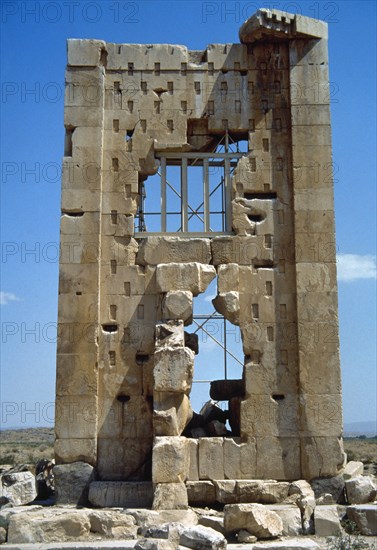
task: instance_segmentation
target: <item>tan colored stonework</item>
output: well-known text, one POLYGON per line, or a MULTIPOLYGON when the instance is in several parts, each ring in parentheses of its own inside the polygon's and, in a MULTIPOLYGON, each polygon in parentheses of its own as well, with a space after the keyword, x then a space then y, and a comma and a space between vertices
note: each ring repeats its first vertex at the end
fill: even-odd
MULTIPOLYGON (((341 390, 339 356, 331 144, 328 84, 327 24, 307 17, 262 9, 240 28, 240 44, 210 45, 202 52, 190 52, 186 47, 174 45, 112 44, 97 40, 69 40, 65 110, 66 148, 63 163, 57 378, 56 457, 61 464, 82 460, 96 467, 100 481, 153 481, 156 485, 154 508, 161 508, 164 495, 170 494, 169 507, 187 507, 184 482, 255 479, 295 480, 337 475, 343 467, 341 390), (139 211, 141 182, 158 171, 161 153, 210 152, 221 136, 249 142, 249 150, 238 161, 229 183, 227 209, 231 226, 225 234, 144 234, 133 229, 139 211), (190 442, 181 434, 193 415, 189 399, 197 351, 186 345, 183 326, 192 323, 193 298, 204 291, 216 276, 218 291, 213 307, 241 330, 243 351, 243 395, 230 400, 234 419, 240 417, 237 437, 204 437, 190 442)), ((200 502, 199 489, 190 488, 193 501, 200 502)))

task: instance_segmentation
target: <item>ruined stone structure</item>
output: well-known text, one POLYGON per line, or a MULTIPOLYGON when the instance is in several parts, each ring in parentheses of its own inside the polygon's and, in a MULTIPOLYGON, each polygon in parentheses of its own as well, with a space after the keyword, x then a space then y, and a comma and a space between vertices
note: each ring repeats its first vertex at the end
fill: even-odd
POLYGON ((337 302, 327 44, 327 25, 321 21, 273 10, 261 10, 240 27, 240 44, 212 44, 202 51, 190 51, 179 45, 112 44, 96 40, 68 40, 65 117, 66 138, 63 176, 56 414, 56 459, 61 466, 82 461, 94 467, 98 480, 91 485, 92 501, 101 503, 101 487, 107 486, 107 503, 177 508, 195 503, 215 501, 219 480, 229 480, 234 489, 232 503, 242 491, 242 480, 272 479, 282 481, 334 476, 343 468, 341 394, 338 343, 337 302), (214 304, 217 312, 241 328, 244 366, 242 380, 214 380, 210 392, 214 400, 227 401, 231 433, 209 437, 186 437, 192 414, 190 393, 198 345, 197 338, 190 333, 194 300, 216 278, 218 291, 214 304), (212 172, 215 168, 222 200, 215 205, 212 172), (169 205, 171 186, 175 187, 178 207, 169 205))

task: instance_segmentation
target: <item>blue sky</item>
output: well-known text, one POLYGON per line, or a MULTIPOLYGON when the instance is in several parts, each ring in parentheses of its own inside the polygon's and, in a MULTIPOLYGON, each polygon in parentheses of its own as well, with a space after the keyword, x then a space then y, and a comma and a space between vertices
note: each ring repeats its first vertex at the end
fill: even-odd
MULTIPOLYGON (((2 427, 52 424, 55 377, 59 222, 60 214, 60 170, 64 140, 63 111, 66 38, 95 38, 118 43, 181 43, 192 49, 204 49, 208 43, 238 42, 238 30, 243 21, 259 7, 272 7, 323 19, 329 22, 330 76, 333 92, 331 104, 335 174, 335 196, 339 282, 339 309, 345 422, 370 421, 376 419, 376 165, 376 108, 376 5, 375 1, 307 2, 221 2, 183 1, 171 2, 148 0, 139 2, 109 1, 3 1, 1 5, 2 28, 1 39, 1 172, 1 309, 2 349, 1 357, 2 427)), ((213 349, 208 341, 203 343, 203 353, 212 354, 213 349)))

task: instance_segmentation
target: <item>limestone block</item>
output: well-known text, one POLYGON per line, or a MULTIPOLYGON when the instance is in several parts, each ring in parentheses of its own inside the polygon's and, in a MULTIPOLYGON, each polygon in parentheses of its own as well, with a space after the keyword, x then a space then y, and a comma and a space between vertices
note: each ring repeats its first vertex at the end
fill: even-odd
POLYGON ((220 294, 229 292, 234 291, 238 291, 239 285, 239 267, 237 263, 231 264, 220 265, 217 267, 218 283, 218 293, 220 294))
POLYGON ((152 462, 152 476, 153 482, 158 484, 167 483, 171 484, 184 482, 187 478, 189 464, 188 447, 186 438, 169 436, 170 437, 156 437, 153 447, 152 462))
POLYGON ((253 503, 270 504, 281 503, 288 497, 289 483, 264 480, 263 481, 249 480, 245 480, 243 481, 237 480, 237 486, 238 502, 249 503, 253 503))
POLYGON ((309 480, 319 477, 330 477, 337 476, 343 469, 346 458, 343 448, 342 438, 338 437, 327 437, 303 437, 301 443, 301 455, 302 477, 309 480))
POLYGON ((64 299, 59 302, 59 322, 64 323, 84 323, 88 324, 97 322, 98 310, 98 296, 95 294, 87 294, 83 295, 64 295, 64 299))
POLYGON ((8 537, 7 542, 10 544, 35 543, 50 543, 55 542, 60 543, 66 541, 84 540, 89 537, 90 529, 90 522, 86 512, 82 510, 52 509, 43 509, 42 511, 34 510, 30 513, 26 512, 19 514, 12 515, 9 522, 8 537))
POLYGON ((54 452, 56 464, 61 464, 73 462, 86 462, 94 466, 96 465, 97 451, 97 442, 95 438, 91 439, 55 439, 54 452))
POLYGON ((137 538, 137 528, 135 524, 135 520, 132 515, 118 511, 94 510, 89 512, 90 528, 91 532, 114 539, 133 539, 137 538))
MULTIPOLYGON (((301 291, 297 293, 297 307, 300 315, 300 319, 303 323, 308 322, 313 322, 317 319, 318 322, 324 322, 336 324, 338 320, 337 306, 338 308, 337 292, 313 292, 309 291, 303 292, 301 291), (315 304, 317 304, 317 315, 315 318, 315 304)), ((303 281, 303 285, 304 287, 307 281, 303 281)), ((301 281, 298 277, 298 285, 301 281)))
POLYGON ((222 504, 229 504, 238 502, 237 486, 237 482, 234 480, 215 480, 213 481, 216 491, 216 501, 222 504))
POLYGON ((97 358, 95 354, 59 354, 57 357, 56 395, 64 396, 65 395, 85 395, 96 394, 97 390, 97 371, 96 362, 97 358))
POLYGON ((241 428, 242 432, 248 435, 265 436, 288 437, 293 436, 297 433, 299 420, 299 411, 296 395, 286 395, 281 399, 274 399, 273 397, 262 395, 253 395, 253 396, 241 402, 241 428))
POLYGON ((232 533, 241 529, 245 529, 258 538, 274 538, 280 536, 283 531, 283 523, 280 517, 274 512, 266 509, 266 507, 260 504, 229 504, 224 507, 224 526, 227 533, 232 533))
POLYGON ((341 531, 341 527, 338 514, 337 507, 335 506, 316 506, 314 513, 314 520, 315 532, 316 536, 335 536, 339 535, 341 531))
POLYGON ((54 476, 56 499, 57 504, 68 504, 85 505, 88 501, 89 487, 91 482, 95 480, 96 476, 96 472, 92 465, 82 462, 74 462, 76 463, 56 465, 53 470, 54 476))
POLYGON ((234 236, 236 237, 222 236, 215 237, 211 240, 212 258, 212 262, 215 267, 221 264, 237 263, 243 266, 249 266, 253 264, 263 264, 267 266, 272 265, 273 259, 273 249, 267 249, 264 245, 264 235, 249 236, 234 236))
MULTIPOLYGON (((89 109, 95 113, 97 122, 96 126, 102 126, 103 112, 105 89, 104 90, 105 81, 103 67, 83 67, 78 71, 68 67, 65 74, 66 83, 65 90, 65 105, 89 109)), ((101 154, 97 156, 93 156, 91 160, 99 160, 101 163, 101 154)), ((86 120, 82 117, 81 121, 84 126, 91 126, 91 124, 87 124, 86 120)), ((76 120, 76 126, 80 126, 80 120, 76 120)), ((97 143, 97 152, 100 148, 100 143, 97 143)), ((88 171, 92 174, 91 170, 88 171)))
MULTIPOLYGON (((195 238, 190 239, 177 237, 156 237, 152 236, 140 240, 140 246, 137 258, 137 264, 142 265, 157 265, 163 263, 183 263, 198 262, 204 264, 209 264, 211 259, 210 240, 195 238)), ((170 287, 166 290, 172 290, 170 287)))
POLYGON ((61 199, 61 208, 63 212, 80 214, 82 212, 99 212, 100 208, 100 194, 99 190, 89 190, 63 189, 61 199))
POLYGON ((181 434, 193 416, 193 412, 189 398, 186 394, 174 392, 162 392, 154 391, 153 396, 153 403, 155 411, 159 412, 174 409, 179 433, 175 435, 181 434))
POLYGON ((154 378, 154 385, 155 391, 166 392, 176 392, 189 393, 191 389, 193 375, 194 361, 194 352, 188 348, 166 348, 156 351, 155 355, 154 378))
POLYGON ((359 475, 350 479, 345 480, 345 487, 347 500, 349 504, 365 504, 369 502, 373 502, 377 496, 377 485, 371 477, 359 475))
POLYGON ((192 293, 189 291, 173 291, 167 293, 164 299, 162 307, 163 317, 167 319, 183 320, 186 325, 191 323, 192 321, 193 306, 192 301, 192 293))
POLYGON ((330 112, 329 105, 299 105, 295 105, 291 107, 291 118, 292 126, 305 126, 310 127, 318 125, 330 125, 330 112))
MULTIPOLYGON (((119 214, 124 215, 135 215, 137 211, 137 201, 135 193, 131 193, 131 197, 126 197, 124 192, 105 192, 102 196, 102 212, 106 214, 113 214, 112 219, 106 220, 108 224, 119 220, 114 216, 119 214)), ((132 184, 126 183, 127 186, 132 184)))
POLYGON ((72 264, 66 263, 60 265, 59 274, 59 294, 75 294, 80 292, 83 294, 92 294, 96 292, 98 287, 98 281, 99 271, 98 267, 95 263, 83 264, 72 264))
POLYGON ((242 442, 236 438, 224 438, 223 446, 224 466, 224 479, 253 479, 256 475, 256 452, 255 441, 251 438, 246 442, 242 442))
POLYGON ((160 322, 156 324, 156 345, 157 349, 177 347, 184 347, 184 337, 183 322, 178 320, 174 320, 176 321, 160 322))
POLYGON ((291 96, 291 105, 325 105, 330 103, 330 93, 328 74, 328 67, 327 63, 322 65, 298 65, 291 67, 290 78, 290 86, 292 91, 291 96), (316 90, 313 89, 312 85, 313 81, 317 83, 316 90))
POLYGON ((197 439, 193 439, 189 438, 188 441, 189 466, 188 475, 188 481, 199 481, 199 442, 197 439))
MULTIPOLYGON (((296 391, 297 385, 297 363, 294 359, 290 360, 290 355, 295 356, 295 350, 290 354, 291 349, 285 349, 285 352, 289 354, 288 364, 282 364, 278 358, 272 357, 272 366, 265 350, 259 364, 252 361, 247 361, 244 368, 245 386, 245 397, 256 395, 271 395, 271 396, 292 394, 296 391), (274 362, 274 358, 277 363, 275 366, 274 362)), ((293 412, 288 407, 284 414, 293 412)), ((274 418, 272 414, 270 418, 274 418)))
POLYGON ((35 476, 29 471, 23 471, 21 472, 5 472, 0 477, 0 497, 2 504, 8 503, 12 506, 18 506, 30 503, 37 497, 36 483, 35 476))
POLYGON ((256 470, 257 478, 264 479, 290 480, 299 478, 301 477, 300 456, 300 442, 298 438, 292 437, 268 437, 258 436, 256 439, 256 457, 257 463, 256 470))
POLYGON ((234 291, 226 292, 227 293, 218 294, 212 302, 216 310, 232 323, 238 326, 239 322, 240 302, 239 293, 234 291))
POLYGON ((331 495, 335 503, 339 502, 343 502, 345 483, 342 475, 338 475, 332 477, 313 479, 310 482, 315 494, 316 500, 322 496, 327 495, 331 495))
POLYGON ((94 393, 90 395, 69 395, 61 396, 57 395, 55 406, 55 429, 56 437, 62 439, 73 439, 78 438, 91 439, 97 436, 97 397, 94 393))
POLYGON ((227 542, 223 535, 211 528, 200 525, 185 528, 181 534, 179 542, 182 546, 196 550, 198 549, 207 550, 222 550, 227 548, 227 542))
POLYGON ((300 377, 300 382, 303 392, 309 394, 329 394, 333 393, 337 395, 341 395, 341 379, 339 363, 339 354, 336 352, 323 352, 320 356, 316 353, 299 351, 300 377))
POLYGON ((302 262, 297 265, 296 271, 298 278, 298 282, 297 291, 300 292, 314 293, 331 292, 336 292, 337 288, 336 269, 336 264, 326 263, 306 263, 302 262))
MULTIPOLYGON (((124 384, 118 387, 115 383, 115 400, 108 391, 109 398, 103 396, 101 410, 101 416, 99 419, 99 425, 98 436, 101 438, 117 438, 144 439, 152 436, 152 407, 151 400, 142 395, 137 395, 137 388, 128 387, 124 384)), ((112 379, 110 374, 109 379, 112 379)))
POLYGON ((98 449, 97 468, 100 479, 106 481, 137 480, 145 476, 150 469, 150 459, 153 441, 151 436, 142 438, 141 437, 113 438, 98 438, 98 449))
POLYGON ((347 507, 347 515, 350 520, 356 523, 357 526, 362 535, 367 536, 377 536, 377 505, 373 504, 365 504, 363 505, 356 505, 347 507))
POLYGON ((187 509, 188 505, 187 494, 186 488, 184 483, 178 483, 157 483, 155 486, 153 503, 152 508, 154 510, 166 510, 187 509))
POLYGON ((155 410, 153 414, 153 431, 154 435, 159 436, 177 436, 181 435, 178 426, 177 415, 176 410, 173 406, 172 408, 165 410, 157 411, 155 410))
POLYGON ((205 291, 207 287, 216 275, 216 271, 214 267, 209 265, 193 262, 184 264, 172 263, 168 264, 162 263, 157 266, 156 273, 156 278, 157 290, 160 292, 165 292, 181 290, 186 291, 191 291, 194 296, 205 291))
POLYGON ((199 479, 224 479, 224 469, 223 446, 223 438, 217 437, 210 438, 199 438, 199 479))
MULTIPOLYGON (((86 323, 58 323, 58 328, 57 351, 58 355, 72 355, 70 356, 82 355, 84 360, 97 352, 98 348, 97 338, 99 331, 98 323, 86 323)), ((60 295, 59 300, 60 302, 61 297, 60 295)))
POLYGON ((300 400, 301 414, 305 421, 306 426, 304 435, 334 437, 340 437, 342 433, 342 414, 341 395, 316 395, 300 394, 300 400))
POLYGON ((169 525, 169 529, 179 525, 186 525, 190 526, 198 524, 197 514, 191 509, 185 510, 164 510, 158 511, 154 510, 138 509, 134 510, 130 509, 129 512, 135 519, 137 524, 140 528, 141 533, 144 534, 149 529, 155 529, 162 528, 162 526, 169 525))
POLYGON ((362 475, 363 475, 364 470, 364 466, 362 462, 358 461, 349 461, 345 466, 343 473, 343 478, 346 480, 362 475))
POLYGON ((124 237, 102 236, 101 239, 101 264, 105 270, 107 268, 107 273, 111 273, 111 261, 116 262, 116 267, 121 266, 128 266, 135 265, 135 260, 138 249, 138 244, 136 240, 131 237, 124 237))
POLYGON ((224 523, 222 514, 218 515, 212 515, 212 512, 211 514, 205 515, 201 515, 198 522, 199 524, 208 527, 210 527, 215 530, 224 535, 225 535, 224 523))
POLYGON ((267 509, 276 513, 281 519, 283 524, 282 536, 297 536, 303 534, 301 519, 301 514, 300 510, 297 506, 284 504, 277 505, 266 505, 267 509))
POLYGON ((81 241, 82 235, 91 235, 91 239, 87 239, 84 259, 87 259, 81 263, 96 263, 98 256, 98 236, 100 224, 100 216, 98 212, 84 212, 82 216, 65 214, 60 218, 60 236, 65 235, 70 235, 70 237, 64 239, 60 246, 60 263, 78 263, 74 261, 77 256, 76 249, 81 241), (97 251, 95 248, 97 245, 97 251))
POLYGON ((191 480, 186 482, 187 493, 190 506, 202 506, 209 505, 213 504, 216 500, 216 491, 215 486, 213 482, 208 480, 192 481, 191 480))
MULTIPOLYGON (((334 233, 334 213, 330 210, 312 210, 304 209, 295 211, 295 228, 297 233, 304 233, 309 230, 314 233, 324 233, 332 236, 334 233)), ((318 268, 321 272, 322 266, 320 263, 321 267, 318 268)), ((330 276, 330 280, 332 280, 332 273, 330 276)), ((317 263, 312 265, 313 267, 318 264, 317 263)))
POLYGON ((73 66, 96 66, 100 65, 102 51, 106 51, 106 44, 104 41, 87 39, 83 40, 77 39, 67 39, 68 55, 68 65, 73 66))
POLYGON ((121 237, 129 237, 134 235, 134 216, 131 214, 124 214, 118 212, 116 218, 116 222, 114 223, 114 218, 112 214, 102 214, 102 220, 101 231, 103 235, 121 237))
POLYGON ((147 508, 151 507, 153 499, 153 484, 150 482, 144 482, 136 481, 132 482, 112 481, 93 481, 89 487, 89 502, 94 506, 103 508, 108 507, 113 508, 117 507, 124 508, 147 508))
MULTIPOLYGON (((299 188, 295 189, 295 195, 294 199, 296 211, 313 210, 313 211, 324 210, 331 210, 333 207, 333 189, 325 187, 322 183, 322 187, 314 188, 299 188)), ((309 259, 304 260, 301 254, 300 261, 308 261, 306 262, 317 261, 309 259)), ((322 260, 318 258, 319 261, 330 261, 330 259, 322 260)), ((311 229, 309 233, 315 233, 311 229)), ((329 235, 327 234, 327 239, 329 239, 329 235)))
POLYGON ((96 285, 98 285, 98 262, 100 255, 100 248, 98 236, 93 234, 79 235, 68 235, 61 234, 60 239, 60 264, 68 264, 95 265, 97 268, 97 272, 95 276, 96 285))

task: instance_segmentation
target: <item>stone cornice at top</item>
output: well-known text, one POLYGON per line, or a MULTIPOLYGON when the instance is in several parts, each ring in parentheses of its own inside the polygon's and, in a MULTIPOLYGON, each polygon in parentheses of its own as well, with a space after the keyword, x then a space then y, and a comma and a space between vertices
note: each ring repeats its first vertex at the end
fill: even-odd
POLYGON ((267 38, 287 39, 306 38, 328 39, 328 26, 326 22, 297 14, 293 14, 274 9, 266 9, 264 8, 259 10, 252 16, 244 22, 239 31, 239 36, 241 43, 250 43, 267 38))

